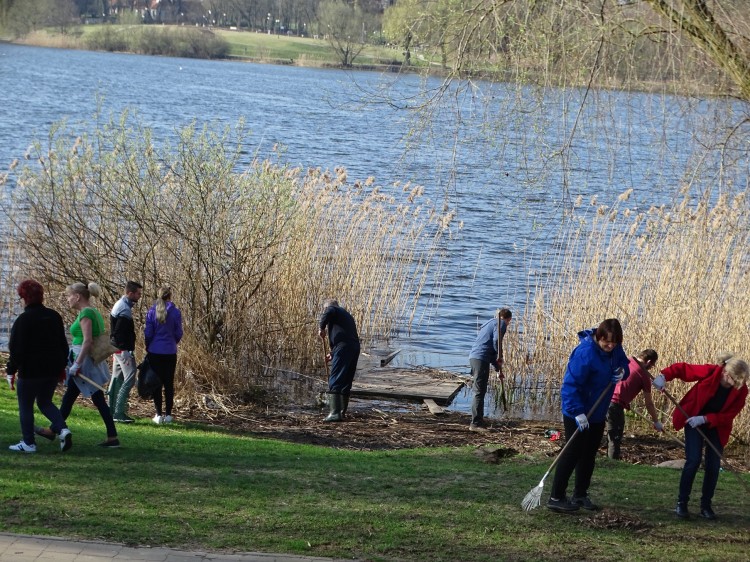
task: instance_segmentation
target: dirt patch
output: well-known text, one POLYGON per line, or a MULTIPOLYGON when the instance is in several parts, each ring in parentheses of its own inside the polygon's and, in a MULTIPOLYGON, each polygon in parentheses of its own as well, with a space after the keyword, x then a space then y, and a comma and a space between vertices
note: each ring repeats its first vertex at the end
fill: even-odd
POLYGON ((592 517, 583 519, 582 524, 587 527, 595 529, 615 529, 619 530, 626 529, 636 532, 642 532, 647 530, 652 526, 647 523, 631 515, 622 513, 615 510, 604 509, 592 517))
MULTIPOLYGON (((378 408, 363 400, 353 400, 346 421, 341 423, 324 423, 325 412, 317 409, 298 411, 285 410, 282 406, 267 409, 250 406, 227 409, 196 408, 185 414, 178 412, 177 419, 207 423, 260 438, 272 438, 290 442, 356 450, 387 450, 424 447, 449 447, 476 446, 478 459, 485 462, 495 462, 512 454, 556 456, 563 445, 563 439, 553 440, 555 431, 563 432, 562 423, 507 419, 490 420, 488 433, 468 432, 469 415, 449 411, 442 415, 434 415, 416 405, 408 405, 392 410, 378 408)), ((622 461, 652 466, 663 462, 684 459, 684 452, 680 445, 666 436, 648 433, 648 429, 628 428, 622 447, 622 461)), ((726 454, 737 470, 750 471, 747 453, 728 448, 726 454)), ((131 415, 149 418, 153 415, 153 406, 139 399, 131 415)), ((606 454, 606 446, 604 442, 600 454, 606 454)))

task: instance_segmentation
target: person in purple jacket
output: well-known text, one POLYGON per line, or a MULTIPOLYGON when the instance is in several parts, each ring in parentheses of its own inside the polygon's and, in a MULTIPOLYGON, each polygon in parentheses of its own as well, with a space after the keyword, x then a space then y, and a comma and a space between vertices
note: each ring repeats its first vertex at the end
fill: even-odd
POLYGON ((177 346, 182 338, 183 332, 181 312, 171 301, 171 287, 162 287, 159 292, 159 296, 147 314, 145 326, 145 339, 147 354, 147 361, 160 378, 164 391, 165 410, 162 409, 162 388, 153 394, 153 398, 156 411, 153 422, 157 424, 164 424, 173 422, 172 412, 174 397, 174 380, 177 358, 177 346))

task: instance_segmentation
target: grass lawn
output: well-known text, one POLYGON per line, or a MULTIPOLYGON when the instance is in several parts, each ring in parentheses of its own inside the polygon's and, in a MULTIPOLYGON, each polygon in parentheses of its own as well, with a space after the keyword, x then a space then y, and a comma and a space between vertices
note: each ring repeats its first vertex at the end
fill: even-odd
MULTIPOLYGON (((262 551, 377 560, 723 560, 746 560, 750 539, 750 504, 745 490, 730 473, 722 473, 714 503, 719 521, 678 521, 672 515, 680 472, 599 459, 591 493, 595 500, 607 506, 603 512, 559 516, 542 507, 528 514, 519 507, 525 494, 538 483, 552 459, 518 456, 495 465, 481 463, 469 448, 361 452, 300 445, 230 433, 222 428, 193 424, 152 425, 148 419, 119 429, 123 447, 106 451, 95 446, 104 436, 104 427, 95 410, 77 404, 69 420, 75 446, 63 455, 56 444, 38 438, 36 455, 7 452, 20 436, 15 393, 4 387, 0 392, 0 527, 1 531, 117 541, 132 545, 158 545, 214 551, 262 551)), ((551 486, 552 474, 546 479, 544 502, 551 486)))

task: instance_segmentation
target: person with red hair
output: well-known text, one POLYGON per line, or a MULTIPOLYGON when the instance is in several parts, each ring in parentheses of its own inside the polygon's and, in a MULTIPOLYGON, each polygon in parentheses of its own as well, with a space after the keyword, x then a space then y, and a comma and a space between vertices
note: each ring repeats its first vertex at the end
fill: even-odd
POLYGON ((13 452, 36 453, 34 421, 34 402, 51 423, 51 438, 58 434, 62 452, 72 447, 72 435, 59 410, 52 401, 55 389, 67 363, 69 350, 62 319, 59 313, 43 305, 44 291, 41 284, 33 280, 24 280, 17 288, 18 295, 24 300, 25 308, 15 321, 11 330, 9 344, 9 357, 6 368, 8 381, 12 390, 16 388, 19 407, 19 416, 23 440, 8 448, 13 452))

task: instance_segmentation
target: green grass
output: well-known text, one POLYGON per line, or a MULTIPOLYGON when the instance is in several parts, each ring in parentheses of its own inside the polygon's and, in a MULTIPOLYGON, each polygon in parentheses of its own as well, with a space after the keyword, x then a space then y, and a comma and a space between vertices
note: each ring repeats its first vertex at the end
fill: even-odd
MULTIPOLYGON (((216 34, 228 42, 230 46, 229 57, 259 61, 292 63, 302 66, 338 66, 340 62, 331 46, 323 39, 268 34, 244 31, 234 31, 226 29, 212 29, 216 34)), ((76 29, 76 33, 64 36, 52 29, 33 33, 26 37, 27 43, 55 46, 62 40, 67 47, 85 48, 85 39, 102 28, 102 24, 82 25, 76 29)), ((354 61, 354 66, 369 65, 385 65, 403 61, 403 53, 398 49, 372 45, 366 47, 354 61)), ((106 24, 116 33, 127 33, 142 26, 118 25, 106 24)), ((150 29, 165 30, 175 26, 151 26, 150 29)))
MULTIPOLYGON (((730 474, 722 474, 715 500, 719 522, 677 521, 672 514, 679 472, 599 460, 591 495, 609 508, 600 514, 558 515, 541 508, 526 515, 519 506, 525 494, 538 483, 552 459, 519 456, 496 465, 479 463, 471 448, 357 452, 257 439, 209 426, 186 424, 155 426, 146 419, 120 429, 121 450, 101 450, 95 446, 105 435, 97 412, 77 404, 68 422, 74 434, 74 447, 63 455, 55 444, 38 439, 38 454, 14 454, 5 449, 20 436, 15 395, 5 388, 0 393, 0 435, 4 436, 0 453, 0 527, 2 531, 115 541, 133 545, 158 545, 209 550, 263 551, 377 560, 548 560, 571 559, 602 560, 745 560, 750 542, 750 514, 746 492, 730 474)), ((551 485, 551 474, 546 481, 545 497, 551 485)))
MULTIPOLYGON (((325 40, 319 39, 267 34, 242 31, 235 31, 216 29, 216 33, 230 44, 230 56, 234 57, 266 60, 293 61, 297 64, 304 65, 326 64, 331 65, 341 64, 333 50, 325 40)), ((367 46, 355 60, 355 66, 362 65, 375 65, 390 64, 394 61, 403 62, 403 56, 400 50, 388 48, 383 46, 367 46)))

